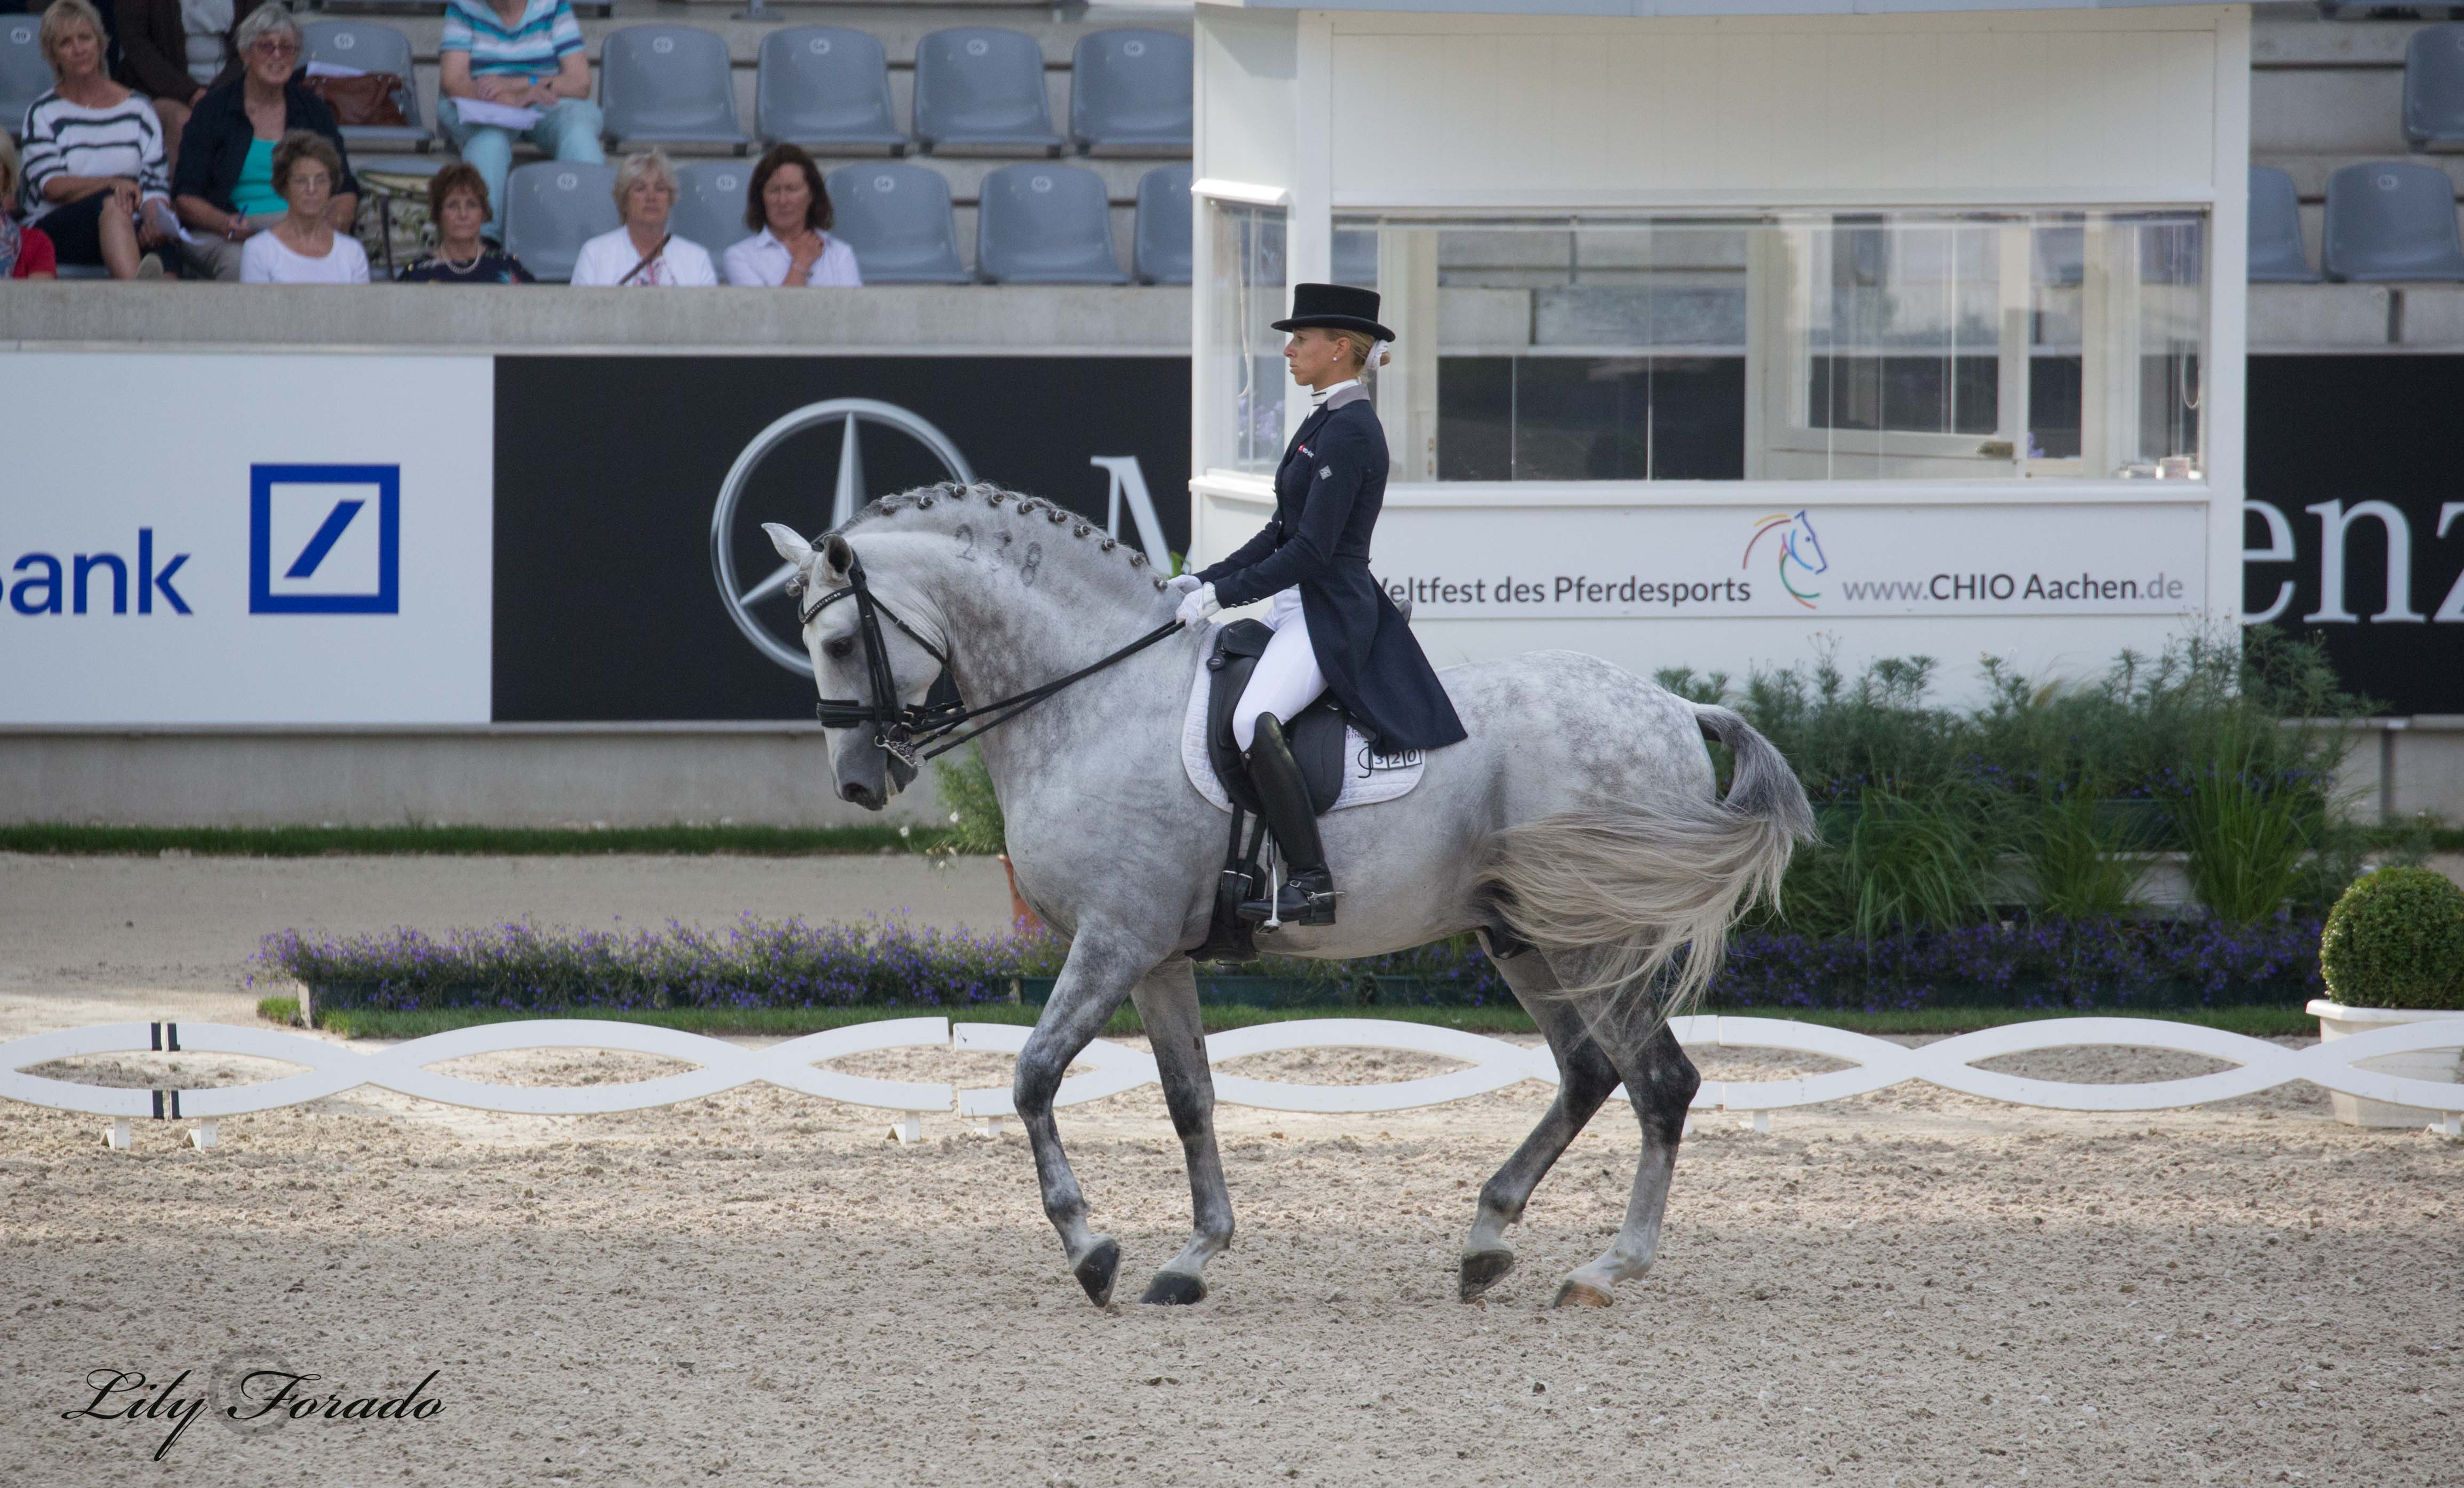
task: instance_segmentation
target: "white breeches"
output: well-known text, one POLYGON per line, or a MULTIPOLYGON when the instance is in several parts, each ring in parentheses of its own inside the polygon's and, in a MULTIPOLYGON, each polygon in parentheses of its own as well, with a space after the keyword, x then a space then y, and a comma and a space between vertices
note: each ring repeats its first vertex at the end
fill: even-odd
POLYGON ((1245 753, 1252 745, 1259 716, 1270 712, 1286 725, 1325 691, 1327 684, 1313 653, 1299 593, 1295 586, 1273 596, 1265 622, 1274 632, 1233 711, 1232 728, 1237 746, 1245 753))

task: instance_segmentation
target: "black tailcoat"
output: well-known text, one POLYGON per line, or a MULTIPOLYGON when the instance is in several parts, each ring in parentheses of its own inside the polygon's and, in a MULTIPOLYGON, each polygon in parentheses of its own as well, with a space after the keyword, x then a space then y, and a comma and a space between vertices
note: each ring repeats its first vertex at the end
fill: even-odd
POLYGON ((1236 552, 1199 573, 1226 607, 1252 603, 1297 584, 1315 658, 1331 690, 1364 733, 1373 733, 1382 750, 1433 749, 1466 737, 1441 685, 1398 611, 1369 571, 1371 536, 1382 505, 1388 471, 1387 445, 1368 394, 1357 386, 1337 391, 1302 425, 1286 452, 1275 477, 1276 512, 1264 530, 1236 552))

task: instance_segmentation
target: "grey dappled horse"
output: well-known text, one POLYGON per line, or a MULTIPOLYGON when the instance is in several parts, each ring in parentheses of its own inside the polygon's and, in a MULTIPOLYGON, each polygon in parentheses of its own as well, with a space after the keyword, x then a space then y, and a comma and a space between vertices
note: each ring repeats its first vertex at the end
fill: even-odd
MULTIPOLYGON (((1449 668, 1441 675, 1470 738, 1429 755, 1421 783, 1399 800, 1332 812, 1322 828, 1346 889, 1335 927, 1287 927, 1271 940, 1276 952, 1338 959, 1396 952, 1476 929, 1552 1049, 1562 1079, 1548 1114, 1481 1192, 1459 1272, 1466 1302, 1507 1276, 1514 1257, 1506 1236, 1545 1173, 1621 1080, 1641 1126, 1642 1150, 1623 1228, 1604 1253, 1566 1277, 1555 1302, 1598 1305, 1653 1261, 1680 1135, 1700 1079, 1664 1023, 1708 981, 1728 926, 1758 895, 1774 893, 1794 843, 1814 829, 1805 795, 1777 751, 1730 711, 1690 703, 1593 656, 1556 650, 1449 668), (1720 801, 1706 736, 1735 752, 1734 784, 1720 801)), ((1057 1132, 1052 1101, 1067 1068, 1128 997, 1144 1022, 1191 1175, 1194 1236, 1155 1276, 1143 1301, 1191 1303, 1204 1297, 1203 1266, 1230 1243, 1235 1224, 1212 1125, 1213 1096, 1190 951, 1205 940, 1226 821, 1187 781, 1179 743, 1191 680, 1208 645, 1196 631, 1174 635, 1073 686, 981 738, 1021 893, 1071 944, 1062 973, 1015 1068, 1015 1105, 1033 1148, 1045 1204, 1076 1278, 1097 1305, 1110 1302, 1120 1256, 1115 1241, 1093 1229, 1057 1132)), ((940 667, 916 636, 946 655, 963 696, 981 706, 1082 668, 1170 620, 1177 603, 1144 557, 1047 502, 981 486, 927 488, 876 501, 816 547, 781 525, 766 529, 814 598, 847 588, 856 560, 889 624, 878 628, 900 704, 921 704, 940 667)), ((803 634, 823 698, 867 698, 870 676, 855 603, 810 608, 803 634)), ((831 758, 842 798, 879 810, 897 779, 869 729, 831 730, 831 758)))

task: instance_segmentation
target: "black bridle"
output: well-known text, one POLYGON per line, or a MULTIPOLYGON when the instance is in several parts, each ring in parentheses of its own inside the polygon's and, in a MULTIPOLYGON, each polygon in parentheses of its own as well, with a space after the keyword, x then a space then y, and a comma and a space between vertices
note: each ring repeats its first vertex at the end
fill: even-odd
MULTIPOLYGON (((986 733, 1072 685, 1125 659, 1183 628, 1177 618, 1076 671, 980 708, 969 708, 955 693, 937 702, 938 686, 923 704, 903 706, 883 641, 880 621, 886 617, 948 672, 949 655, 872 596, 861 562, 850 551, 847 587, 825 593, 799 612, 800 629, 835 602, 853 597, 858 612, 858 640, 865 652, 870 700, 821 699, 816 704, 816 719, 825 728, 849 729, 871 725, 873 743, 912 772, 924 762, 986 733), (989 721, 952 737, 962 725, 989 715, 989 721)), ((805 581, 800 577, 789 584, 790 594, 801 594, 805 581)))

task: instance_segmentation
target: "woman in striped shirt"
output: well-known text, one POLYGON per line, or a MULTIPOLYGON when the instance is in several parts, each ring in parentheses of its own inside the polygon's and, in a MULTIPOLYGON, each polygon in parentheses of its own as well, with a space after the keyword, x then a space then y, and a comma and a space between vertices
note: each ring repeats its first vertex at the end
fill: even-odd
MULTIPOLYGON (((150 103, 109 78, 104 64, 104 27, 89 0, 55 0, 44 13, 38 40, 56 84, 33 103, 24 121, 24 200, 29 223, 39 223, 62 264, 106 267, 115 279, 131 279, 140 274, 141 255, 174 241, 178 225, 170 208, 161 123, 150 103)), ((143 260, 156 276, 163 271, 158 259, 143 260)))
MULTIPOLYGON (((569 0, 449 0, 439 43, 440 77, 439 123, 463 159, 478 168, 490 199, 501 212, 517 133, 557 161, 603 164, 601 110, 590 98, 591 81, 584 42, 569 0), (529 112, 534 121, 517 127, 465 120, 462 99, 529 112)), ((490 222, 485 234, 501 242, 501 218, 490 222)))

